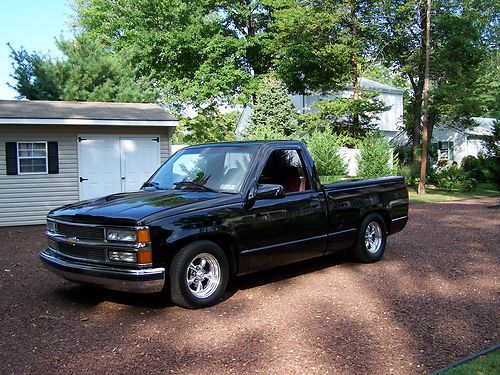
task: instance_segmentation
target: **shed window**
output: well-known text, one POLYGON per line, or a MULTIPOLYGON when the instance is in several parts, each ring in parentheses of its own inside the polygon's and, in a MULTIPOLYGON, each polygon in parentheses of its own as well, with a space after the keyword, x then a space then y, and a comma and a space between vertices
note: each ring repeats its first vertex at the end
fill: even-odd
POLYGON ((18 142, 17 146, 18 152, 18 162, 19 174, 48 174, 47 142, 18 142))

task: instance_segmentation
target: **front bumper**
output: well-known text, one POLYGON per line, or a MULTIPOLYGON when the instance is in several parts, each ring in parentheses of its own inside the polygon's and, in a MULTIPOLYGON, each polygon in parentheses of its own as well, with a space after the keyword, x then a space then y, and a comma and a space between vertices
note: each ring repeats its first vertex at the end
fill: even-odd
POLYGON ((77 263, 59 255, 50 248, 42 250, 39 254, 42 263, 50 270, 56 274, 70 281, 97 286, 113 290, 138 293, 150 293, 161 292, 165 283, 165 268, 161 267, 146 269, 127 269, 108 266, 77 263))

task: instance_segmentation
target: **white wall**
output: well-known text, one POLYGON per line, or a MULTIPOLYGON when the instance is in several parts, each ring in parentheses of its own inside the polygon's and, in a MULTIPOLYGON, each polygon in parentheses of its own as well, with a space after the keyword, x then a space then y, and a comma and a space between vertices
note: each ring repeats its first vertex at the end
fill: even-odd
POLYGON ((359 149, 355 149, 351 148, 342 147, 338 150, 340 155, 346 163, 347 164, 348 172, 348 176, 356 176, 357 174, 357 163, 358 165, 356 158, 359 153, 359 149))
POLYGON ((463 158, 470 155, 477 157, 480 151, 485 151, 484 147, 479 139, 469 139, 470 137, 463 131, 445 127, 436 127, 433 132, 432 143, 436 143, 440 141, 450 142, 454 142, 454 156, 453 161, 456 161, 460 165, 463 158))
POLYGON ((178 151, 188 146, 189 145, 176 145, 172 144, 171 147, 171 155, 175 154, 178 151))

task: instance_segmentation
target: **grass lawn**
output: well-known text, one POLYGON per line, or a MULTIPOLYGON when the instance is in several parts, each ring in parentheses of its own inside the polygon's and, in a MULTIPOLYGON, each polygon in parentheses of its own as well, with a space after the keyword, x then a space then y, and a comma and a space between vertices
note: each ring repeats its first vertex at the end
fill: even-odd
POLYGON ((484 183, 482 184, 478 184, 475 190, 470 192, 448 191, 429 186, 426 187, 427 195, 418 195, 415 188, 411 187, 409 188, 410 194, 410 203, 427 203, 444 201, 466 199, 488 197, 500 195, 500 191, 493 183, 484 183))
POLYGON ((458 366, 451 369, 443 372, 439 372, 439 375, 492 375, 500 373, 500 349, 490 353, 479 357, 471 361, 458 366))

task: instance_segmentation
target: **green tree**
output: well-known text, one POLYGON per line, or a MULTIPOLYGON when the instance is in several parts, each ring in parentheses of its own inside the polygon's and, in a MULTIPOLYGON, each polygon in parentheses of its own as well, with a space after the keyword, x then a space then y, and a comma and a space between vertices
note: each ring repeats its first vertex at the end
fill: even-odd
MULTIPOLYGON (((481 64, 485 56, 485 51, 495 38, 495 31, 498 27, 497 16, 498 4, 489 0, 482 0, 461 2, 453 0, 435 0, 432 10, 432 42, 430 68, 429 135, 432 135, 433 125, 441 119, 454 122, 459 126, 467 126, 468 121, 462 121, 467 117, 480 114, 480 101, 474 91, 480 78, 481 64)), ((405 111, 405 126, 412 143, 414 160, 420 160, 422 106, 423 100, 426 21, 426 2, 422 0, 383 0, 382 4, 384 27, 380 28, 381 42, 376 46, 385 63, 408 78, 411 88, 405 111)))
POLYGON ((246 103, 255 93, 257 80, 261 74, 267 73, 272 61, 266 52, 267 27, 270 21, 270 7, 264 5, 262 1, 249 0, 245 1, 228 0, 216 2, 208 0, 199 1, 177 0, 170 1, 136 0, 109 1, 99 0, 77 0, 77 23, 84 31, 94 37, 102 37, 115 52, 130 55, 132 62, 138 69, 140 75, 151 76, 162 88, 165 101, 181 107, 192 105, 196 107, 223 101, 229 102, 240 101, 246 103))
POLYGON ((275 2, 275 10, 272 14, 274 22, 271 28, 272 32, 272 46, 275 51, 275 63, 278 77, 287 84, 289 91, 298 93, 317 92, 322 92, 345 88, 346 82, 351 82, 354 93, 354 99, 359 91, 358 86, 360 66, 368 55, 369 43, 374 40, 376 34, 374 25, 379 18, 374 15, 377 11, 375 6, 376 2, 361 0, 345 0, 341 1, 329 0, 312 1, 308 0, 283 0, 275 2))
POLYGON ((47 56, 28 52, 22 47, 17 52, 9 43, 8 45, 11 51, 10 56, 13 61, 12 64, 15 72, 10 76, 16 81, 14 85, 8 85, 19 93, 18 99, 24 98, 32 100, 60 100, 63 89, 63 85, 67 75, 64 63, 54 60, 47 56))
POLYGON ((483 143, 486 149, 486 154, 488 157, 485 161, 486 167, 492 177, 493 182, 500 187, 500 120, 496 120, 493 125, 492 134, 484 137, 483 143))
POLYGON ((345 133, 354 138, 362 138, 368 132, 375 130, 375 125, 374 121, 381 112, 388 109, 386 105, 378 99, 376 93, 363 92, 358 99, 349 98, 324 99, 314 103, 312 112, 304 114, 300 116, 300 122, 301 126, 304 131, 310 131, 316 129, 330 129, 336 133, 345 133), (357 121, 355 126, 352 120, 356 115, 357 121))
POLYGON ((310 152, 314 160, 317 171, 320 176, 332 176, 341 177, 347 175, 347 166, 345 162, 342 158, 339 152, 339 148, 343 146, 344 136, 333 133, 330 128, 328 128, 322 131, 318 130, 314 130, 311 135, 307 137, 306 141, 310 152))
POLYGON ((362 178, 373 178, 393 175, 397 174, 398 164, 396 159, 393 160, 393 165, 390 164, 392 150, 386 138, 381 133, 376 133, 365 137, 359 146, 360 151, 357 157, 358 166, 357 175, 362 178))
MULTIPOLYGON (((288 96, 285 88, 276 78, 273 73, 264 79, 256 98, 255 104, 253 106, 253 111, 249 118, 250 127, 274 127, 280 130, 285 136, 289 136, 293 134, 297 131, 297 114, 292 102, 288 96)), ((252 132, 251 128, 247 131, 252 132)))
POLYGON ((173 141, 174 144, 198 144, 214 142, 230 141, 235 140, 235 133, 237 121, 239 117, 239 112, 234 111, 222 115, 217 109, 207 108, 198 113, 196 117, 192 118, 181 118, 179 125, 176 129, 173 141))
POLYGON ((17 81, 13 87, 18 91, 21 97, 34 100, 64 100, 87 101, 147 102, 154 101, 158 94, 148 78, 137 78, 136 72, 125 56, 116 54, 109 50, 100 42, 85 35, 81 35, 70 41, 58 41, 57 45, 64 55, 63 59, 58 60, 34 53, 29 54, 23 49, 16 51, 12 49, 11 56, 14 60, 14 71, 13 78, 17 81))
POLYGON ((275 61, 277 74, 287 85, 291 92, 306 93, 332 93, 339 90, 352 89, 352 97, 326 100, 316 104, 319 113, 305 115, 302 120, 306 128, 329 125, 336 130, 347 130, 353 135, 359 136, 370 129, 369 120, 385 109, 374 97, 362 92, 359 86, 361 66, 369 60, 371 45, 375 42, 379 10, 376 2, 361 0, 345 0, 341 1, 325 0, 315 1, 287 0, 282 2, 274 13, 273 38, 276 55, 275 61))
POLYGON ((486 49, 482 41, 481 31, 474 24, 474 20, 467 14, 455 14, 445 9, 437 11, 434 29, 433 44, 431 59, 431 77, 433 84, 431 99, 430 123, 431 131, 433 124, 441 118, 446 118, 452 120, 460 120, 480 113, 480 100, 474 93, 477 82, 481 74, 480 67, 486 56, 486 49))
POLYGON ((476 98, 479 103, 480 108, 477 114, 482 116, 500 119, 500 51, 497 49, 489 49, 485 58, 478 69, 480 73, 478 78, 473 87, 473 91, 472 96, 476 98))
POLYGON ((143 77, 137 78, 136 71, 124 55, 113 53, 109 50, 99 40, 93 40, 88 36, 83 34, 70 41, 59 41, 58 46, 66 57, 65 63, 67 67, 67 78, 64 83, 63 92, 61 96, 61 100, 94 101, 137 102, 150 102, 156 100, 157 94, 150 80, 143 77))
POLYGON ((272 27, 273 33, 272 45, 275 50, 275 61, 277 75, 287 86, 290 92, 303 93, 332 90, 343 87, 350 77, 350 66, 349 55, 350 49, 337 25, 341 22, 343 16, 339 11, 339 7, 328 1, 320 1, 284 0, 273 14, 274 22, 272 27))

